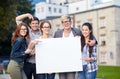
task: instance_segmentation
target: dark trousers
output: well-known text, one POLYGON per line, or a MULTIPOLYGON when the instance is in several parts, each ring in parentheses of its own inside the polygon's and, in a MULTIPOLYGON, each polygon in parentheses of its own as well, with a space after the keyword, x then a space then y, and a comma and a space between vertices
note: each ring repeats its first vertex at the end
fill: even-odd
POLYGON ((37 79, 36 69, 36 65, 32 63, 26 62, 25 61, 23 68, 25 73, 27 77, 27 79, 32 79, 32 74, 34 78, 35 79, 37 79))
POLYGON ((50 79, 54 79, 55 75, 55 73, 51 73, 53 74, 39 74, 37 75, 38 79, 47 79, 45 78, 50 79))
POLYGON ((64 72, 66 73, 62 72, 64 73, 59 73, 59 79, 75 79, 75 76, 76 72, 64 72))

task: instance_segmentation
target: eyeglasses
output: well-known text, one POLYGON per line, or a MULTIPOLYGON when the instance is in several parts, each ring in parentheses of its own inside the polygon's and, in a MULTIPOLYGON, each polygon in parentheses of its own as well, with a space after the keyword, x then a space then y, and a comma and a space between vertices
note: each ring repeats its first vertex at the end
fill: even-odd
POLYGON ((50 26, 46 27, 42 27, 45 28, 50 28, 50 26))

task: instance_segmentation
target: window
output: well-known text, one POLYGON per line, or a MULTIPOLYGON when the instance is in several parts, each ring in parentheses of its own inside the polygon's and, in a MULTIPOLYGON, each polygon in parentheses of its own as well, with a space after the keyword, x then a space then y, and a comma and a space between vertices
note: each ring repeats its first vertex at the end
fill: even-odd
POLYGON ((44 12, 44 7, 41 7, 41 12, 44 12))
POLYGON ((62 13, 62 9, 59 9, 59 13, 62 13))
POLYGON ((100 58, 101 59, 99 59, 101 64, 106 64, 107 63, 106 56, 106 51, 101 51, 100 54, 101 52, 100 58))
POLYGON ((55 14, 57 11, 57 9, 55 7, 54 10, 55 14))
POLYGON ((105 32, 104 34, 100 34, 101 37, 105 37, 106 36, 105 32))
POLYGON ((88 22, 92 24, 92 19, 88 19, 88 22))
POLYGON ((40 13, 40 8, 37 8, 36 13, 40 13))
POLYGON ((80 10, 79 9, 79 7, 76 7, 76 11, 80 10))
POLYGON ((106 45, 106 41, 104 40, 105 41, 101 41, 101 46, 105 46, 106 45))
POLYGON ((106 23, 104 15, 103 17, 100 17, 99 26, 99 28, 103 29, 104 27, 105 29, 106 23))
POLYGON ((81 21, 79 20, 75 22, 77 23, 76 24, 77 28, 81 28, 81 24, 80 26, 81 21))
POLYGON ((51 13, 52 11, 51 7, 48 7, 49 12, 51 13))

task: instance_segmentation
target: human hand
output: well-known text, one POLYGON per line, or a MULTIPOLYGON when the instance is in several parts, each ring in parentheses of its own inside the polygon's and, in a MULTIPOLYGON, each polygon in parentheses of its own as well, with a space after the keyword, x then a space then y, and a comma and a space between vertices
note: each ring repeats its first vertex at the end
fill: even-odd
POLYGON ((33 16, 29 13, 27 13, 27 17, 30 19, 33 19, 33 16))
POLYGON ((33 49, 32 50, 30 54, 31 55, 35 55, 36 51, 35 52, 35 48, 33 49))
POLYGON ((33 49, 29 49, 29 47, 25 52, 25 54, 30 54, 32 50, 33 49))
POLYGON ((35 45, 39 43, 40 42, 39 39, 35 39, 34 42, 35 45))
POLYGON ((83 59, 88 62, 93 62, 93 61, 90 57, 86 56, 83 58, 83 59))
POLYGON ((90 46, 93 46, 94 45, 96 41, 94 40, 90 40, 86 43, 90 46))

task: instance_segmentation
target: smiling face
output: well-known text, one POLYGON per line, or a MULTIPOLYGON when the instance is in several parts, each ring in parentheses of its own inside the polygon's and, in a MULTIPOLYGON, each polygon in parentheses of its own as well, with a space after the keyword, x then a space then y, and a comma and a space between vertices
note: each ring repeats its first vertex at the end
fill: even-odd
POLYGON ((50 33, 51 27, 51 23, 49 21, 45 20, 41 22, 40 25, 40 30, 42 34, 43 35, 47 35, 47 37, 50 33))
POLYGON ((82 27, 82 33, 85 38, 89 37, 91 32, 92 31, 88 28, 89 27, 85 25, 83 26, 82 27))
POLYGON ((71 25, 72 21, 71 23, 71 17, 67 15, 63 15, 62 17, 61 15, 61 22, 64 29, 65 30, 71 29, 71 25))
POLYGON ((22 25, 20 31, 19 32, 22 37, 25 37, 26 35, 28 30, 27 30, 26 26, 22 25))
POLYGON ((43 34, 49 34, 51 28, 50 25, 46 22, 45 24, 44 22, 42 29, 41 29, 43 34))
POLYGON ((39 22, 37 20, 33 20, 32 22, 31 20, 30 26, 33 31, 34 31, 38 30, 39 26, 39 22))
POLYGON ((71 21, 68 19, 66 19, 62 21, 62 25, 64 29, 70 29, 71 27, 71 21))

